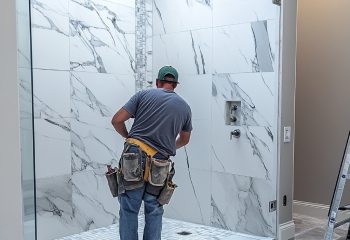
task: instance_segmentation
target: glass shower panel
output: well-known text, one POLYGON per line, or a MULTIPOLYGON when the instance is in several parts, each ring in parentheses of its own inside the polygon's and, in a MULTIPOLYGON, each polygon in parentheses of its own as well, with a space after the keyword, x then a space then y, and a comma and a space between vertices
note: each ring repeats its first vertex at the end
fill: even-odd
POLYGON ((17 41, 18 51, 17 55, 18 59, 18 73, 20 88, 20 125, 21 145, 22 179, 23 207, 23 240, 36 240, 35 205, 35 184, 34 173, 33 130, 32 92, 32 74, 31 65, 30 14, 29 1, 25 0, 17 0, 17 41))
POLYGON ((165 64, 172 65, 178 69, 180 85, 175 90, 191 105, 193 116, 193 131, 190 143, 183 149, 179 149, 175 158, 177 169, 175 179, 179 186, 172 202, 164 214, 170 218, 208 225, 241 233, 264 237, 276 237, 276 212, 275 208, 277 172, 276 149, 277 118, 278 82, 279 6, 273 4, 271 0, 232 0, 192 1, 153 0, 152 39, 146 39, 153 42, 152 55, 153 80, 156 78, 158 69, 165 64), (227 112, 227 103, 233 103, 231 111, 227 112), (232 123, 228 123, 227 116, 231 117, 232 123))

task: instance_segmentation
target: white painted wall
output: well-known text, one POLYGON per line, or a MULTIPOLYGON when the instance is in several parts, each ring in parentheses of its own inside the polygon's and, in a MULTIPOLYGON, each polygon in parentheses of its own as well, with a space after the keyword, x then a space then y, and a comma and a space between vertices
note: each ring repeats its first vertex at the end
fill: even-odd
MULTIPOLYGON (((339 169, 348 132, 350 128, 350 112, 349 105, 350 97, 349 93, 350 83, 349 79, 350 51, 349 45, 350 37, 350 16, 349 12, 350 6, 350 1, 346 0, 329 1, 325 0, 299 0, 298 13, 298 37, 296 107, 296 124, 295 167, 295 199, 299 201, 326 205, 330 204, 339 169)), ((348 204, 350 200, 349 184, 343 196, 344 204, 348 204)))
POLYGON ((3 0, 0 9, 0 28, 2 32, 0 39, 0 110, 1 114, 0 121, 0 189, 1 193, 0 202, 0 240, 18 240, 22 239, 22 206, 21 183, 21 167, 20 148, 19 101, 17 71, 16 20, 16 1, 10 0, 3 0))
POLYGON ((279 142, 279 150, 278 154, 279 162, 278 207, 279 235, 279 240, 285 240, 293 237, 294 231, 294 227, 292 215, 293 186, 294 148, 295 104, 295 86, 296 64, 296 29, 297 7, 297 0, 284 0, 282 3, 282 9, 281 20, 282 24, 281 33, 281 46, 280 85, 279 90, 280 94, 279 113, 279 132, 278 136, 279 142), (292 138, 290 143, 283 143, 283 130, 284 126, 292 126, 292 138), (283 207, 283 196, 287 195, 287 205, 283 207))

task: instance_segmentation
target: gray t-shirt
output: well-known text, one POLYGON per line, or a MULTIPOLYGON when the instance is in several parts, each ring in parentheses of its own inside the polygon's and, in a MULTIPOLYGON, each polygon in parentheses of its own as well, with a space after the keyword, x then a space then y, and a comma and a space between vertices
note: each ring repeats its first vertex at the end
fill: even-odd
POLYGON ((151 89, 138 92, 122 107, 131 114, 135 119, 129 134, 130 137, 140 140, 156 149, 157 151, 166 156, 175 156, 176 152, 176 136, 182 131, 190 132, 192 129, 191 114, 191 110, 188 104, 178 95, 174 91, 170 91, 161 88, 151 89))

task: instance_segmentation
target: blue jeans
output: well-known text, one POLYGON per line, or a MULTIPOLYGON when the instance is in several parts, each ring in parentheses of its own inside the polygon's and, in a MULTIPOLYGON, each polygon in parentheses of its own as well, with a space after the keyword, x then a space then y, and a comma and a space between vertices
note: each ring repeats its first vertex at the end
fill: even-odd
MULTIPOLYGON (((144 201, 145 225, 143 235, 143 240, 161 240, 162 220, 163 212, 164 212, 163 208, 157 201, 157 196, 152 195, 145 192, 145 183, 144 187, 132 190, 127 191, 123 194, 119 195, 118 198, 120 204, 119 219, 119 232, 121 240, 138 240, 138 216, 142 201, 144 201)), ((138 152, 138 148, 131 146, 127 152, 138 152)), ((156 154, 154 157, 161 159, 163 157, 159 154, 156 154)), ((142 160, 144 164, 146 160, 146 156, 142 156, 142 160)))

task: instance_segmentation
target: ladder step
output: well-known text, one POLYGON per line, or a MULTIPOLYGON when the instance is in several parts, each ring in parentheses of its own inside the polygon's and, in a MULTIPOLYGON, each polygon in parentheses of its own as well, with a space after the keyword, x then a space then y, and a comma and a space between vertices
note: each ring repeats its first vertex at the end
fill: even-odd
POLYGON ((336 228, 345 224, 349 222, 350 222, 350 218, 346 218, 348 219, 345 219, 334 224, 334 228, 336 228))
MULTIPOLYGON (((325 236, 324 240, 333 240, 334 230, 338 227, 350 222, 350 217, 342 221, 336 222, 337 212, 340 211, 350 211, 350 204, 343 206, 340 205, 345 186, 347 180, 350 180, 350 171, 349 173, 350 165, 350 130, 348 136, 343 155, 341 165, 339 169, 337 180, 334 190, 329 210, 328 215, 328 225, 325 236)), ((348 235, 346 239, 350 240, 350 229, 349 227, 348 235)))
POLYGON ((350 210, 350 204, 347 205, 339 207, 339 210, 343 211, 350 210))

